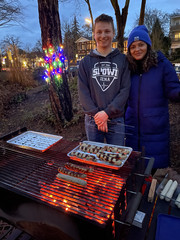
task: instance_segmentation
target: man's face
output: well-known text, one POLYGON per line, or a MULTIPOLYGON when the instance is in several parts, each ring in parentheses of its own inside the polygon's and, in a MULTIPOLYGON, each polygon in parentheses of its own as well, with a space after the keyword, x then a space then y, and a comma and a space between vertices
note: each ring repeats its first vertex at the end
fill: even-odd
POLYGON ((114 37, 114 33, 112 24, 107 22, 99 22, 95 24, 94 37, 96 41, 97 47, 97 49, 102 50, 110 49, 112 45, 112 41, 114 37))

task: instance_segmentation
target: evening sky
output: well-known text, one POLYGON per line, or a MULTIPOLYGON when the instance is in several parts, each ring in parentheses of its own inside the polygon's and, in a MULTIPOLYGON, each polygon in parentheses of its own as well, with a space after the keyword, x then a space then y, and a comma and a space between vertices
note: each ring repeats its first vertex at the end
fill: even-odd
MULTIPOLYGON (((41 39, 41 34, 39 22, 38 11, 38 5, 37 0, 20 0, 23 7, 23 16, 20 23, 14 26, 10 26, 1 28, 0 40, 3 40, 4 36, 10 35, 19 38, 22 47, 28 46, 32 49, 37 41, 41 39)), ((77 19, 81 26, 85 24, 85 18, 89 18, 89 14, 88 7, 84 0, 78 0, 83 4, 79 5, 76 0, 70 0, 65 3, 59 2, 59 11, 61 23, 62 27, 66 23, 71 23, 73 19, 74 15, 76 15, 77 19)), ((179 0, 147 0, 146 5, 148 8, 160 10, 163 12, 171 14, 179 8, 179 0)), ((114 10, 109 0, 90 0, 93 15, 94 19, 102 13, 104 13, 112 16, 116 25, 114 10)), ((135 21, 140 14, 141 0, 131 0, 130 2, 125 33, 126 36, 128 36, 129 32, 135 25, 135 21)), ((119 5, 121 10, 124 5, 125 0, 119 0, 119 5)))

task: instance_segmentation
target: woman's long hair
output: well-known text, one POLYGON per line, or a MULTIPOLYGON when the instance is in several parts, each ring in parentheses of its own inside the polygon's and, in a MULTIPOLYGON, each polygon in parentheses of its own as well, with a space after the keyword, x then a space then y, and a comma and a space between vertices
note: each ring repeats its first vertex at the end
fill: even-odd
MULTIPOLYGON (((142 63, 141 67, 142 65, 142 72, 146 72, 153 66, 157 66, 158 61, 157 58, 157 52, 153 51, 149 45, 147 45, 147 52, 145 56, 142 60, 141 63, 142 63)), ((134 73, 138 72, 138 62, 140 62, 136 60, 131 56, 130 51, 128 48, 127 58, 129 63, 129 67, 132 72, 134 73)))

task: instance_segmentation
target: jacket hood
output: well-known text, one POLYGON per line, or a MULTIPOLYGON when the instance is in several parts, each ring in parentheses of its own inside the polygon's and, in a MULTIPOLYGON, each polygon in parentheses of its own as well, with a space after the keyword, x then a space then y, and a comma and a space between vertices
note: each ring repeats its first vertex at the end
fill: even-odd
POLYGON ((112 57, 111 58, 121 53, 120 52, 117 48, 115 49, 106 56, 101 56, 103 55, 98 54, 97 50, 91 50, 90 55, 92 57, 97 57, 95 58, 103 57, 101 58, 105 57, 104 58, 108 57, 112 57))
POLYGON ((158 62, 165 60, 166 58, 162 52, 161 51, 157 51, 158 57, 158 62))

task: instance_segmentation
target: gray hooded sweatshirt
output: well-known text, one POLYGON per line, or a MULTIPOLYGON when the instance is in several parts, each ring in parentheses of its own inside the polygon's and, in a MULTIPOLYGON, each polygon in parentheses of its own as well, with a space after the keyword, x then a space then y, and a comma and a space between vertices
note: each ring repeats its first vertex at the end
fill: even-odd
POLYGON ((129 95, 130 85, 130 72, 128 68, 128 63, 125 55, 120 53, 119 49, 115 49, 105 57, 100 55, 96 50, 92 50, 89 55, 88 55, 82 59, 79 66, 78 77, 78 87, 80 102, 83 108, 85 114, 88 114, 93 116, 98 112, 102 110, 106 112, 110 119, 124 116, 124 111, 127 100, 129 95))

